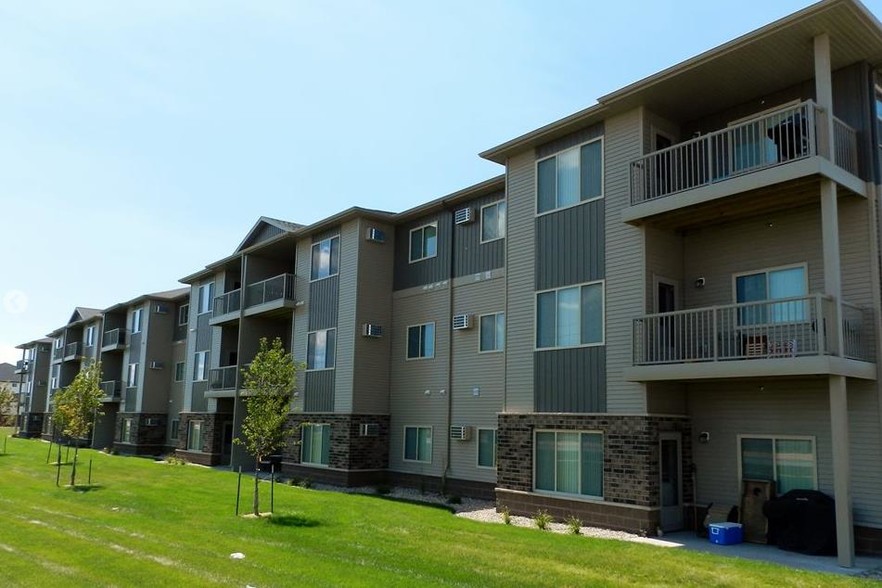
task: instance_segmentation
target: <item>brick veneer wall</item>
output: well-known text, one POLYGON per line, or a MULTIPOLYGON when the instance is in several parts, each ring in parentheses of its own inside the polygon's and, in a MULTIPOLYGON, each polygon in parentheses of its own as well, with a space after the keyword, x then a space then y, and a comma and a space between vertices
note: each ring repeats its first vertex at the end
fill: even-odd
POLYGON ((20 436, 29 438, 40 437, 42 433, 45 413, 26 413, 24 416, 24 421, 20 436))
POLYGON ((218 465, 222 460, 223 426, 225 422, 233 420, 233 415, 229 413, 180 413, 178 445, 176 451, 177 455, 194 463, 205 465, 218 465), (203 446, 201 452, 187 450, 187 436, 190 420, 203 420, 202 434, 203 446))
POLYGON ((165 451, 165 437, 167 421, 167 415, 163 413, 118 413, 115 425, 114 447, 122 453, 134 453, 140 455, 157 455, 165 451), (124 420, 128 418, 132 418, 132 437, 135 443, 126 443, 122 441, 122 432, 124 420), (154 419, 157 424, 147 425, 147 419, 154 419))
POLYGON ((534 514, 538 508, 547 508, 551 514, 561 517, 571 514, 581 516, 586 523, 638 531, 653 534, 658 524, 658 511, 660 499, 659 433, 667 431, 681 432, 683 503, 694 500, 689 467, 692 461, 690 420, 686 417, 640 416, 604 414, 563 414, 553 413, 503 414, 498 416, 497 483, 497 500, 519 514, 534 514), (603 432, 604 441, 604 500, 580 500, 562 496, 551 496, 533 493, 533 432, 540 429, 595 431, 603 432))

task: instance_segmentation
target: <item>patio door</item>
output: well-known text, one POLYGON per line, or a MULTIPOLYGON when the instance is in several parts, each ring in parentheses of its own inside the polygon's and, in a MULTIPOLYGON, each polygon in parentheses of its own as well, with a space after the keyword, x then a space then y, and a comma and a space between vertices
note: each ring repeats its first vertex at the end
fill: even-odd
POLYGON ((670 531, 681 530, 684 524, 683 515, 682 492, 682 468, 681 435, 675 432, 660 433, 660 487, 661 527, 663 531, 670 531))

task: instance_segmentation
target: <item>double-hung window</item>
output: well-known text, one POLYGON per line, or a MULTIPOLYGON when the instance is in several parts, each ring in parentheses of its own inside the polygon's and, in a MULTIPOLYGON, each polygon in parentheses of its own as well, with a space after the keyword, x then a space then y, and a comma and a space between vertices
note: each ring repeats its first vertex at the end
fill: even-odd
POLYGON ((170 421, 169 440, 177 440, 179 435, 179 429, 180 419, 174 419, 170 421))
POLYGON ((307 362, 307 369, 312 370, 329 369, 335 367, 336 329, 326 329, 308 333, 307 362))
POLYGON ((594 432, 562 431, 537 431, 535 435, 535 476, 534 485, 536 490, 594 497, 603 497, 603 467, 604 463, 603 434, 594 432))
POLYGON ((199 351, 195 353, 194 360, 194 381, 202 381, 206 380, 207 370, 207 351, 199 351))
POLYGON ((188 422, 187 450, 200 452, 203 451, 203 420, 192 420, 188 422))
POLYGON ((540 349, 602 344, 604 340, 604 290, 602 281, 593 283, 540 292, 537 295, 537 308, 536 323, 537 333, 536 346, 540 349))
POLYGON ((738 324, 745 325, 806 321, 808 316, 805 300, 794 300, 776 303, 765 303, 773 300, 800 297, 804 297, 807 293, 806 265, 799 265, 740 274, 735 276, 735 294, 737 303, 746 303, 738 309, 738 324))
POLYGON ((816 457, 814 437, 740 436, 739 448, 742 480, 763 480, 774 481, 776 494, 780 495, 795 489, 817 489, 816 457))
POLYGON ((133 443, 133 418, 126 418, 122 420, 121 432, 121 436, 120 438, 121 442, 129 444, 133 443))
POLYGON ((586 144, 563 151, 551 157, 539 161, 537 167, 537 210, 539 214, 589 201, 603 196, 603 139, 597 139, 586 144))
POLYGON ((408 327, 407 336, 407 359, 422 359, 434 357, 435 335, 435 323, 427 323, 425 324, 412 326, 408 327))
POLYGON ((329 466, 330 432, 330 424, 305 424, 301 426, 302 434, 301 442, 302 446, 301 455, 301 462, 305 464, 329 466))
POLYGON ((495 313, 480 316, 479 321, 479 352, 492 352, 503 351, 505 346, 505 313, 495 313))
POLYGON ((199 286, 198 293, 198 314, 203 314, 212 311, 213 307, 214 289, 214 283, 210 282, 199 286))
POLYGON ((131 363, 128 365, 127 378, 127 387, 132 388, 137 386, 138 368, 138 363, 131 363))
POLYGON ((175 365, 174 382, 180 382, 184 381, 185 377, 185 362, 176 362, 175 365))
POLYGON ((482 207, 481 212, 481 241, 482 243, 500 239, 505 237, 506 225, 506 202, 503 200, 482 207))
POLYGON ((86 328, 85 341, 85 347, 93 347, 95 344, 95 326, 90 326, 86 328))
POLYGON ((477 449, 478 453, 477 460, 477 466, 485 468, 496 468, 496 455, 497 433, 496 429, 478 429, 478 438, 477 449))
POLYGON ((137 308, 132 312, 131 331, 132 333, 136 333, 141 332, 142 328, 142 320, 143 308, 137 308))
POLYGON ((405 431, 404 456, 404 461, 414 461, 430 463, 432 456, 432 428, 428 427, 406 426, 405 431))
POLYGON ((313 243, 312 248, 311 275, 311 280, 316 280, 339 274, 339 244, 340 240, 339 235, 313 243))
POLYGON ((189 304, 184 304, 179 307, 178 312, 178 320, 177 322, 178 326, 186 326, 189 321, 189 304))
POLYGON ((410 230, 409 257, 409 261, 412 263, 437 256, 437 223, 431 223, 414 229, 410 230))

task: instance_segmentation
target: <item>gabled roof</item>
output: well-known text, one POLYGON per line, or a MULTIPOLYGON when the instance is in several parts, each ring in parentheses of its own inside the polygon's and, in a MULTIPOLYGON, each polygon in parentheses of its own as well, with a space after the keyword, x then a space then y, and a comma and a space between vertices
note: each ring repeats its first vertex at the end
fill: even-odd
POLYGON ((261 216, 234 252, 238 253, 245 249, 262 241, 283 233, 290 233, 302 228, 302 225, 287 221, 261 216))
POLYGON ((0 382, 10 382, 20 379, 14 375, 15 366, 11 364, 7 363, 0 363, 0 382))
POLYGON ((52 343, 52 339, 47 337, 46 337, 20 344, 15 347, 17 349, 28 349, 37 345, 38 344, 48 343, 52 343))
POLYGON ((102 311, 99 309, 84 307, 76 307, 69 320, 68 325, 89 320, 100 315, 102 311))
POLYGON ((115 304, 103 310, 103 313, 108 313, 114 311, 123 310, 133 305, 149 300, 173 301, 188 295, 190 291, 189 286, 180 288, 141 295, 127 301, 115 304))

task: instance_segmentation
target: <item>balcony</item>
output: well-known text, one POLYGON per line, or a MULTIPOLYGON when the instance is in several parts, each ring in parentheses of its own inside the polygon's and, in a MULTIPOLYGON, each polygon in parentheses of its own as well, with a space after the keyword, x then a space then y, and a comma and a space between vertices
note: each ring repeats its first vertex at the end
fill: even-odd
POLYGON ((52 356, 52 360, 53 362, 62 360, 64 353, 64 347, 55 347, 53 350, 52 356))
POLYGON ((290 316, 290 311, 296 307, 295 286, 295 276, 291 274, 282 274, 247 286, 245 294, 245 316, 261 314, 268 315, 290 316))
POLYGON ((103 334, 101 352, 108 352, 124 350, 126 347, 126 329, 117 329, 107 330, 103 334))
POLYGON ((698 205, 735 194, 757 190, 818 175, 827 177, 857 194, 866 195, 865 183, 858 178, 857 132, 837 118, 833 118, 834 149, 831 155, 827 146, 827 112, 812 101, 806 101, 672 146, 649 154, 631 163, 631 206, 622 213, 623 221, 633 222, 660 214, 698 205))
POLYGON ((239 312, 241 308, 241 289, 236 289, 214 298, 213 305, 212 315, 208 323, 215 326, 233 322, 239 318, 239 312))
POLYGON ((206 394, 206 397, 219 397, 232 396, 232 393, 236 390, 237 386, 239 367, 238 365, 232 365, 218 368, 214 368, 209 371, 209 390, 206 394))
POLYGON ((102 402, 117 402, 121 400, 122 390, 122 381, 105 381, 100 383, 100 386, 103 393, 102 402))
POLYGON ((625 378, 631 381, 678 381, 715 378, 774 376, 841 375, 875 380, 876 373, 870 312, 843 302, 839 320, 837 306, 831 298, 817 294, 808 296, 710 307, 641 316, 633 321, 633 367, 626 371, 625 378), (842 335, 842 348, 839 347, 839 328, 842 335))
POLYGON ((83 358, 82 347, 81 341, 67 344, 64 349, 63 361, 74 361, 79 360, 83 358))
POLYGON ((28 373, 30 367, 29 360, 18 360, 15 365, 14 375, 23 375, 28 373))

